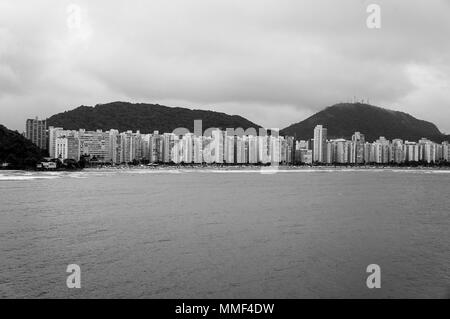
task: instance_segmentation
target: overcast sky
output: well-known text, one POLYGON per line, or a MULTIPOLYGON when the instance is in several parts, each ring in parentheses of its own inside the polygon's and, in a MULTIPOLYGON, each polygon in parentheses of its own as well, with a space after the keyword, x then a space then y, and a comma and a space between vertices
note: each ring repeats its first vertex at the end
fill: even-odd
POLYGON ((44 117, 82 105, 92 105, 114 101, 144 102, 214 110, 243 116, 263 126, 281 128, 304 119, 326 106, 354 99, 369 99, 371 104, 407 112, 416 117, 434 122, 443 131, 450 133, 450 0, 397 0, 393 1, 329 0, 183 0, 71 1, 57 0, 49 1, 0 0, 0 123, 22 132, 26 118, 35 116, 44 117), (368 29, 366 7, 373 2, 381 6, 381 29, 368 29))

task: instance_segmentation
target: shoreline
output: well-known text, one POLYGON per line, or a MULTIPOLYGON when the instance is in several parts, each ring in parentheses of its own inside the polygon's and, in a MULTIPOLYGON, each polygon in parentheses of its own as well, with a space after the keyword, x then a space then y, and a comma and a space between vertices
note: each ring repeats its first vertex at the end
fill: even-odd
POLYGON ((0 169, 0 172, 4 171, 43 172, 75 172, 86 171, 109 170, 216 170, 229 171, 252 170, 256 171, 260 170, 264 171, 289 170, 309 170, 313 169, 318 170, 373 170, 381 170, 385 169, 398 170, 421 170, 425 171, 430 170, 440 170, 445 171, 450 170, 450 166, 432 165, 405 166, 387 165, 281 165, 277 166, 253 165, 174 165, 163 165, 153 165, 149 166, 145 165, 118 165, 114 166, 106 165, 92 167, 88 167, 81 169, 7 169, 0 169))
POLYGON ((213 165, 203 166, 187 165, 183 166, 179 165, 139 166, 134 166, 120 165, 118 166, 107 166, 86 168, 82 170, 218 170, 229 171, 252 170, 256 171, 261 170, 273 171, 280 170, 309 170, 313 169, 318 170, 346 170, 350 169, 355 170, 380 170, 384 169, 407 170, 450 170, 450 166, 388 166, 390 165, 382 166, 340 166, 312 165, 311 166, 305 165, 282 165, 273 167, 271 166, 247 165, 239 166, 213 165))

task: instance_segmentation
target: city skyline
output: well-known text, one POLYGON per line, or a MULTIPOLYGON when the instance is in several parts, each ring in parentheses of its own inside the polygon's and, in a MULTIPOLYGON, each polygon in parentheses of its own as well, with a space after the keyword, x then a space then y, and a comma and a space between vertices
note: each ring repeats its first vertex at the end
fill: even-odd
POLYGON ((113 129, 107 131, 67 130, 63 128, 48 127, 48 147, 50 158, 63 160, 70 159, 78 161, 86 156, 102 163, 119 164, 146 161, 150 163, 191 163, 200 164, 204 163, 227 164, 266 164, 270 163, 293 164, 311 164, 315 163, 328 164, 361 164, 380 163, 378 164, 424 162, 429 163, 448 162, 450 155, 449 142, 445 141, 439 144, 425 138, 415 141, 396 139, 388 140, 382 136, 372 142, 366 141, 363 133, 355 131, 350 140, 339 138, 327 139, 327 128, 317 124, 314 130, 314 138, 306 140, 289 136, 280 136, 260 130, 258 135, 251 135, 252 130, 240 131, 215 129, 198 132, 169 133, 156 131, 150 134, 130 131, 123 132, 113 129))

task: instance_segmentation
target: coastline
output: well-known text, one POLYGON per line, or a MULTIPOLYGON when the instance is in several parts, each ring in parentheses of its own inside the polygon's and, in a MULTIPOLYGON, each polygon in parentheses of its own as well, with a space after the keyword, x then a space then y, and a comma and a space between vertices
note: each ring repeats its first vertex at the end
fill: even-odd
POLYGON ((252 170, 258 171, 259 170, 312 170, 310 169, 319 170, 381 170, 385 169, 404 170, 450 170, 450 165, 420 165, 414 166, 378 165, 281 165, 277 166, 263 165, 157 165, 153 166, 141 165, 117 165, 113 166, 109 165, 101 165, 97 166, 75 169, 34 169, 30 168, 26 169, 21 168, 0 169, 0 172, 14 171, 33 172, 75 172, 86 171, 109 170, 218 170, 229 171, 252 170))
POLYGON ((450 167, 407 167, 385 166, 381 167, 357 166, 336 167, 332 166, 280 166, 276 168, 268 166, 264 167, 258 166, 204 166, 192 167, 167 165, 167 166, 150 167, 142 166, 129 166, 99 167, 74 170, 0 170, 0 182, 22 181, 41 180, 39 179, 52 180, 66 177, 86 179, 90 176, 138 175, 140 176, 150 174, 164 175, 179 174, 231 174, 235 175, 244 174, 271 175, 283 174, 287 175, 298 174, 342 174, 351 173, 355 174, 362 173, 387 174, 393 176, 396 174, 437 174, 450 176, 450 167))

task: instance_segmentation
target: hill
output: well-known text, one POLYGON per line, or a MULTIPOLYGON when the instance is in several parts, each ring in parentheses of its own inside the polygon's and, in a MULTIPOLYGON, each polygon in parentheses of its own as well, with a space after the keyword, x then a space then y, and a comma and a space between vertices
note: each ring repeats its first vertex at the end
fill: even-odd
POLYGON ((404 140, 416 141, 423 137, 429 138, 437 142, 441 141, 448 137, 442 134, 434 124, 429 122, 417 119, 407 113, 396 111, 361 103, 342 103, 328 107, 323 110, 300 122, 281 130, 280 134, 295 136, 300 139, 308 139, 313 137, 313 131, 315 126, 321 124, 328 128, 328 138, 350 138, 354 132, 358 131, 364 134, 367 141, 374 141, 382 135, 388 139, 400 138, 404 140))
POLYGON ((241 127, 245 129, 252 127, 259 128, 260 126, 238 115, 229 115, 224 113, 201 110, 193 110, 185 108, 175 107, 169 107, 156 104, 135 104, 124 102, 115 102, 106 104, 99 104, 94 107, 88 106, 81 106, 73 110, 54 115, 47 119, 48 126, 61 127, 72 130, 77 130, 81 128, 88 130, 103 129, 101 130, 117 129, 121 131, 133 130, 134 131, 139 130, 143 133, 152 133, 155 129, 162 133, 171 132, 177 128, 182 127, 186 128, 193 132, 194 126, 194 120, 202 120, 203 130, 213 127, 224 129, 241 127))
POLYGON ((44 154, 39 148, 16 131, 12 131, 0 124, 0 163, 10 163, 10 168, 16 169, 29 168, 34 168, 38 161, 42 160, 44 154))

